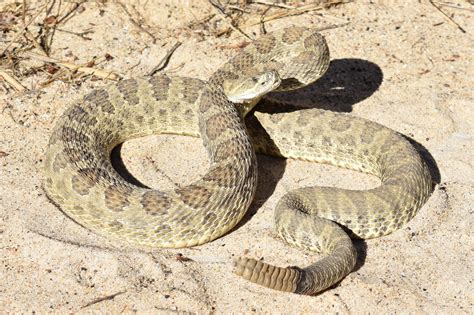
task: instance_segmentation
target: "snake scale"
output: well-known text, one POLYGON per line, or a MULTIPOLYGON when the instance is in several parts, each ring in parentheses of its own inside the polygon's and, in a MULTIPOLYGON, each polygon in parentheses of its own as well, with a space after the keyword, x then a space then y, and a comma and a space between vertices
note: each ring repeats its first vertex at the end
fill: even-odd
POLYGON ((350 237, 367 239, 391 233, 410 220, 427 199, 432 187, 429 171, 417 152, 405 138, 396 132, 373 122, 344 114, 315 109, 276 114, 255 113, 253 117, 265 129, 264 133, 244 124, 244 116, 264 94, 271 90, 282 91, 306 86, 321 77, 329 66, 329 51, 324 37, 310 29, 293 26, 260 37, 223 65, 206 81, 183 77, 157 76, 123 80, 113 85, 95 90, 72 104, 59 119, 53 132, 46 155, 44 188, 49 198, 76 222, 97 233, 145 246, 178 248, 198 245, 214 240, 231 230, 243 217, 255 194, 257 177, 255 149, 261 153, 314 162, 327 163, 375 175, 381 179, 381 185, 373 189, 358 191, 324 187, 307 187, 288 192, 278 203, 274 214, 277 233, 288 243, 327 254, 323 259, 305 268, 292 267, 282 268, 249 258, 240 258, 235 261, 235 273, 253 282, 275 289, 303 294, 313 294, 326 289, 346 276, 355 267, 356 253, 350 237), (188 186, 169 191, 161 191, 135 186, 122 178, 114 169, 110 160, 111 149, 126 140, 152 134, 173 134, 201 137, 210 160, 210 167, 203 177, 188 186))

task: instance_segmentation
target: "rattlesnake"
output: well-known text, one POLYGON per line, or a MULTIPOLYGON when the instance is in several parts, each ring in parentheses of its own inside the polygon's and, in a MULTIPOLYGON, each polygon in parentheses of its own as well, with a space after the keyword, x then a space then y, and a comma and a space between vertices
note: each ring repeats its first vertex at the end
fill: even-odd
POLYGON ((323 37, 313 30, 300 27, 290 27, 263 36, 248 46, 214 73, 208 81, 181 77, 160 76, 123 80, 113 85, 93 91, 74 103, 59 119, 51 137, 45 160, 45 190, 50 199, 75 221, 97 233, 122 239, 135 244, 156 247, 183 247, 203 244, 224 235, 240 221, 254 197, 257 180, 255 149, 259 152, 285 157, 332 164, 376 175, 381 178, 381 186, 364 192, 324 187, 303 188, 287 193, 277 205, 275 219, 277 233, 291 244, 327 253, 327 257, 304 269, 295 267, 281 268, 248 258, 237 259, 235 272, 247 279, 274 289, 306 294, 316 293, 336 283, 352 270, 356 261, 356 252, 348 235, 339 224, 349 230, 353 237, 370 238, 389 234, 411 219, 431 193, 431 179, 427 168, 415 149, 399 134, 376 123, 344 114, 312 109, 271 115, 255 112, 255 118, 265 131, 245 127, 243 117, 264 93, 275 88, 279 91, 305 86, 321 77, 329 66, 329 50, 323 37), (113 168, 110 161, 110 152, 117 145, 129 139, 151 134, 174 134, 201 137, 210 159, 210 168, 202 178, 188 186, 171 191, 159 191, 135 186, 123 179, 113 168), (247 102, 243 105, 233 103, 228 99, 247 102))

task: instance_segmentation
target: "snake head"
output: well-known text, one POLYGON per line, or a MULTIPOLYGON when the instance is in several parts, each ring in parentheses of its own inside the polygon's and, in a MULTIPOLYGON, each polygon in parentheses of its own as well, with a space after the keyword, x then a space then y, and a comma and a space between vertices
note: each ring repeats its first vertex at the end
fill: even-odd
POLYGON ((224 91, 229 100, 234 103, 255 103, 264 95, 274 90, 280 85, 281 81, 278 71, 272 70, 252 76, 235 79, 226 79, 223 84, 224 91))

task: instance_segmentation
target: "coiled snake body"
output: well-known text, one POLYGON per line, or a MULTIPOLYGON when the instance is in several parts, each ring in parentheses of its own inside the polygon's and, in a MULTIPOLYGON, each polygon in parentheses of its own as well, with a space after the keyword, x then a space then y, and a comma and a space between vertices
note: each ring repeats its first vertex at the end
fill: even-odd
POLYGON ((203 244, 223 235, 240 221, 253 199, 257 180, 257 172, 254 148, 263 153, 280 155, 284 157, 332 164, 376 175, 381 178, 381 186, 367 191, 356 191, 324 187, 303 188, 290 192, 277 204, 275 222, 278 234, 288 242, 307 249, 325 252, 327 257, 304 269, 295 267, 281 268, 248 258, 237 259, 235 272, 247 279, 274 289, 305 294, 312 294, 328 288, 349 273, 355 265, 356 253, 349 237, 340 225, 345 226, 355 237, 370 238, 389 234, 411 219, 431 193, 431 179, 426 166, 416 151, 401 135, 376 123, 343 114, 314 109, 282 114, 254 113, 267 134, 263 137, 258 131, 244 127, 243 117, 268 89, 284 90, 301 87, 313 82, 323 75, 329 64, 329 52, 324 38, 312 30, 299 27, 290 27, 261 37, 225 64, 206 82, 189 78, 162 76, 125 80, 111 86, 93 91, 72 105, 60 118, 52 135, 46 156, 44 188, 50 199, 75 221, 97 233, 122 239, 135 244, 156 247, 183 247, 203 244), (201 137, 210 159, 210 168, 202 178, 188 186, 171 191, 159 191, 135 186, 123 179, 113 168, 110 161, 110 152, 117 145, 129 139, 151 134, 176 134, 201 137), (234 104, 229 100, 245 100, 245 105, 234 104))

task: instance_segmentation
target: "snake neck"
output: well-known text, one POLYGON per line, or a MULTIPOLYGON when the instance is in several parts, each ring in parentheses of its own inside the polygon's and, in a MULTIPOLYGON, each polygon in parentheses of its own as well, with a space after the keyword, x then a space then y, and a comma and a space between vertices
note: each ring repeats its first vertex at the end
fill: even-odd
POLYGON ((247 102, 239 104, 235 104, 236 107, 238 111, 242 118, 246 117, 249 112, 251 112, 261 99, 263 97, 260 97, 255 99, 250 102, 247 102))

